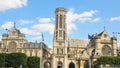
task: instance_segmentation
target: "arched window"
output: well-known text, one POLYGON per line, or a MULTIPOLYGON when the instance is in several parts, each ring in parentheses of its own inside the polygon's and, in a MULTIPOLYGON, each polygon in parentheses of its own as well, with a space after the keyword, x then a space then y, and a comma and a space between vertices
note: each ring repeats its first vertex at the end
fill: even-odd
POLYGON ((64 49, 61 48, 57 49, 57 54, 63 54, 63 50, 64 49))
POLYGON ((49 62, 45 62, 44 64, 44 68, 51 68, 51 66, 49 62))
POLYGON ((33 50, 30 50, 30 56, 32 56, 32 54, 33 50))
POLYGON ((109 47, 111 46, 105 45, 102 47, 102 54, 107 56, 112 54, 112 49, 109 47))
POLYGON ((62 30, 59 30, 59 37, 62 37, 62 30))
POLYGON ((59 60, 57 68, 62 68, 62 62, 60 61, 59 60))
POLYGON ((62 15, 60 15, 60 18, 59 27, 62 28, 62 15))
POLYGON ((69 65, 69 68, 75 68, 75 65, 72 61, 69 65))
POLYGON ((8 46, 8 52, 16 52, 16 46, 17 46, 16 42, 12 41, 11 41, 8 46))
POLYGON ((94 56, 95 54, 95 49, 93 49, 91 55, 94 56))
POLYGON ((58 15, 56 15, 56 30, 58 27, 58 15))

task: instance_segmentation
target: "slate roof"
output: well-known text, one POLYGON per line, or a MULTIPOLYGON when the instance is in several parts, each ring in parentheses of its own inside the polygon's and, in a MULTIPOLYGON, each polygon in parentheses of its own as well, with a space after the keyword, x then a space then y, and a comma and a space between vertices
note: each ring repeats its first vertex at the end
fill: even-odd
POLYGON ((42 47, 42 45, 47 46, 43 43, 38 43, 29 42, 25 43, 23 48, 32 48, 30 49, 34 48, 32 49, 38 48, 38 49, 42 47))
POLYGON ((69 39, 68 46, 71 47, 77 47, 86 48, 89 41, 88 40, 80 39, 69 39))

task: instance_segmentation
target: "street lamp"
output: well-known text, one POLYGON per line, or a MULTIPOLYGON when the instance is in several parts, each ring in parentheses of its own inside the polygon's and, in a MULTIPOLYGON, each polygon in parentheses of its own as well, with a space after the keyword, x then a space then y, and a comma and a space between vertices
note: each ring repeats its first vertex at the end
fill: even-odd
POLYGON ((6 52, 9 50, 5 48, 4 55, 4 63, 3 65, 5 68, 6 64, 5 66, 6 62, 5 60, 6 56, 6 52))
POLYGON ((113 34, 120 34, 120 32, 113 32, 113 34))
POLYGON ((120 32, 113 32, 113 36, 115 36, 118 41, 117 35, 120 34, 120 32))

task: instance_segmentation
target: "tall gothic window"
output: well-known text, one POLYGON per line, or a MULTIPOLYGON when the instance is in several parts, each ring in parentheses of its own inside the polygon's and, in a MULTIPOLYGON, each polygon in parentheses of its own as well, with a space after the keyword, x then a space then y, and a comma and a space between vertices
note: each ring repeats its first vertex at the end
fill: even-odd
POLYGON ((59 30, 59 37, 62 37, 62 30, 59 30))
POLYGON ((57 54, 59 54, 59 49, 57 49, 57 54))
POLYGON ((56 30, 58 27, 58 15, 56 15, 56 30))
POLYGON ((60 15, 60 18, 59 27, 62 28, 62 15, 60 15))
POLYGON ((32 56, 32 50, 30 50, 30 56, 32 56))
POLYGON ((63 20, 64 24, 63 27, 64 25, 64 29, 66 25, 65 24, 65 14, 63 20))
POLYGON ((56 41, 58 38, 58 31, 56 31, 56 41))
POLYGON ((65 39, 65 32, 64 30, 64 36, 63 34, 64 37, 64 41, 65 39))
POLYGON ((63 50, 64 49, 61 48, 57 49, 57 54, 63 54, 63 50))

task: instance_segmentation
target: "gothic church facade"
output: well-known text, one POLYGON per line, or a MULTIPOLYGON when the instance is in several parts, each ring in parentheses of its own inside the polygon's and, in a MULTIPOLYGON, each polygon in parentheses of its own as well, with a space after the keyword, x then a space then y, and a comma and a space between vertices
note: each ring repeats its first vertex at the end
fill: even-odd
POLYGON ((36 56, 40 57, 40 68, 91 68, 92 64, 92 62, 96 60, 98 57, 103 56, 117 56, 117 42, 115 37, 114 36, 112 37, 109 36, 105 28, 104 29, 100 34, 94 34, 92 35, 93 39, 90 40, 86 39, 76 39, 68 38, 67 35, 67 29, 66 18, 66 14, 67 12, 65 8, 56 8, 55 13, 55 22, 53 43, 53 47, 51 50, 45 43, 41 42, 40 43, 36 42, 28 42, 26 39, 24 34, 23 34, 16 28, 15 24, 11 31, 7 34, 3 34, 2 37, 2 39, 0 45, 0 51, 1 53, 5 52, 5 49, 7 49, 9 50, 5 53, 21 52, 27 54, 27 56, 36 56), (92 56, 92 60, 91 58, 92 56))

